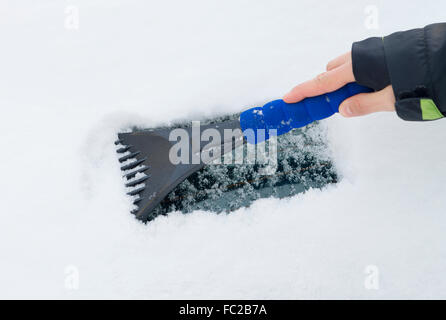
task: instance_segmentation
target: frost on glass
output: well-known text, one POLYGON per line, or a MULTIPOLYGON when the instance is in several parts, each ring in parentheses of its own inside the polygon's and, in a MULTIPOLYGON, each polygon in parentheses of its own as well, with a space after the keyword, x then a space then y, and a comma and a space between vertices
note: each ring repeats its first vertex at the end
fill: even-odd
MULTIPOLYGON (((268 197, 283 198, 289 197, 302 192, 311 188, 320 188, 328 184, 336 182, 337 177, 331 162, 329 152, 327 148, 325 132, 316 122, 302 129, 296 129, 284 135, 277 137, 277 170, 272 174, 265 174, 265 164, 251 163, 244 158, 243 164, 222 164, 209 164, 177 186, 160 204, 153 212, 153 217, 175 211, 187 213, 197 210, 204 210, 219 213, 224 212, 228 213, 241 207, 247 207, 255 200, 268 197)), ((229 120, 236 116, 217 119, 216 121, 229 120)), ((246 156, 246 145, 241 147, 246 156)), ((184 127, 182 124, 177 127, 184 127)))

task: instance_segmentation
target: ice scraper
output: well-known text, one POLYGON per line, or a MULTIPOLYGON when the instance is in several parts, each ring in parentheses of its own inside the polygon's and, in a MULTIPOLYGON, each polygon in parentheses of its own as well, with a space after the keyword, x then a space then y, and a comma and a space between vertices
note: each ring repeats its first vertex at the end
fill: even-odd
POLYGON ((261 107, 256 107, 242 112, 237 119, 218 122, 212 122, 199 127, 199 133, 194 126, 183 128, 183 132, 188 138, 187 142, 190 153, 185 161, 177 163, 171 159, 173 147, 179 140, 170 141, 172 131, 179 128, 165 128, 138 130, 126 133, 119 133, 116 143, 122 170, 129 195, 133 197, 135 208, 132 212, 137 218, 143 221, 147 221, 154 218, 152 211, 175 187, 191 175, 201 169, 208 163, 217 157, 245 143, 258 144, 270 138, 269 130, 274 129, 278 135, 282 135, 296 128, 303 127, 317 120, 325 119, 337 112, 340 104, 346 99, 359 93, 372 91, 355 83, 350 83, 336 91, 318 96, 305 99, 297 103, 288 104, 281 100, 274 100, 261 107), (239 133, 227 140, 206 142, 194 139, 194 135, 200 136, 207 129, 215 130, 223 137, 226 128, 239 133), (212 148, 220 152, 215 152, 215 156, 203 159, 199 156, 206 148, 212 148))

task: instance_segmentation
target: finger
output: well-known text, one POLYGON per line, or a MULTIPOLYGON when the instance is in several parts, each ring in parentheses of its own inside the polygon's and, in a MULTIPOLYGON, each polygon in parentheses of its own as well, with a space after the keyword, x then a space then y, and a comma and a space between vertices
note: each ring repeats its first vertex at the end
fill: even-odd
POLYGON ((332 70, 326 72, 319 75, 313 79, 298 85, 283 97, 283 100, 288 103, 294 103, 300 101, 305 98, 320 95, 324 93, 330 92, 334 91, 348 83, 354 81, 354 77, 351 63, 346 63, 332 70))
POLYGON ((389 86, 384 89, 380 91, 371 93, 362 93, 345 100, 340 106, 338 111, 345 117, 351 117, 360 116, 376 112, 385 111, 395 111, 395 99, 392 87, 389 86))
POLYGON ((350 51, 332 60, 327 64, 326 69, 328 71, 332 70, 342 65, 343 64, 348 62, 351 61, 351 53, 350 51))

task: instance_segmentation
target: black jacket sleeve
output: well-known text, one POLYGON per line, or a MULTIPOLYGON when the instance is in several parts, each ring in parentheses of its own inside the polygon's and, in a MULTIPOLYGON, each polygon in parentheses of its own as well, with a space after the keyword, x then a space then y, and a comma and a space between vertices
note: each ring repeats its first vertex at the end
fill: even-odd
POLYGON ((428 25, 424 28, 395 33, 383 38, 370 38, 353 44, 352 51, 353 72, 356 80, 359 84, 370 87, 376 90, 380 90, 387 86, 392 84, 396 99, 395 107, 399 118, 412 121, 435 120, 446 116, 446 23, 428 25))

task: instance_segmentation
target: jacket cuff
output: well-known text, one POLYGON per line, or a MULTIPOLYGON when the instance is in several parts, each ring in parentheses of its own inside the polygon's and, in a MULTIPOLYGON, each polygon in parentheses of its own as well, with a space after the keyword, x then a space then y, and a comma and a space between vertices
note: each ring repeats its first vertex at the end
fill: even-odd
POLYGON ((443 63, 433 63, 432 59, 435 55, 431 45, 435 33, 432 34, 432 29, 436 27, 434 25, 421 29, 415 29, 407 31, 394 33, 384 38, 384 48, 389 69, 389 73, 396 100, 395 108, 399 117, 405 120, 414 121, 422 121, 440 119, 443 115, 435 103, 440 102, 435 94, 435 83, 432 82, 432 78, 438 78, 438 84, 442 83, 441 78, 437 76, 440 70, 432 69, 434 66, 442 69, 443 63))
POLYGON ((356 82, 362 85, 373 89, 377 91, 382 89, 389 85, 390 85, 390 78, 387 66, 386 57, 384 49, 383 38, 373 37, 352 44, 352 57, 353 71, 356 82))
POLYGON ((407 31, 394 33, 384 38, 384 45, 389 68, 389 72, 395 96, 397 101, 405 99, 408 94, 410 98, 414 97, 421 98, 420 94, 415 94, 416 91, 423 91, 422 97, 432 97, 428 64, 427 58, 427 50, 425 42, 424 33, 424 29, 414 29, 407 31))
POLYGON ((408 121, 428 121, 440 119, 444 117, 433 100, 428 98, 407 98, 396 101, 395 108, 398 116, 402 119, 408 121))

